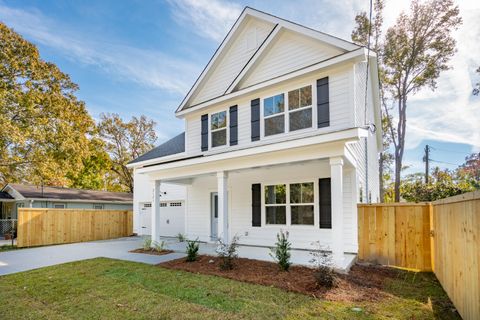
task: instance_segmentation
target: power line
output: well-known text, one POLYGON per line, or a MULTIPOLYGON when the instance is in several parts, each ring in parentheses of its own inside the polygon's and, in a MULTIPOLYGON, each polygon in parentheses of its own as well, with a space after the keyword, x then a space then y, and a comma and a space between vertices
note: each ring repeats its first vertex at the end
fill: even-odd
POLYGON ((459 164, 449 162, 436 160, 432 159, 430 159, 430 161, 440 163, 452 165, 459 166, 461 165, 459 164))
POLYGON ((430 146, 431 149, 438 151, 449 152, 461 154, 467 155, 470 154, 469 150, 467 153, 467 151, 461 152, 463 151, 458 151, 443 149, 435 147, 430 146))

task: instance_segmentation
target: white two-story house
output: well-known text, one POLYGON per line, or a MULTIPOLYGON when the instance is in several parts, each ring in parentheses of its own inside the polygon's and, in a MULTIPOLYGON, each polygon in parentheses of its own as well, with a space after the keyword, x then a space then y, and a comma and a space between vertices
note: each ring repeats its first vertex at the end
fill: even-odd
POLYGON ((221 238, 227 241, 237 234, 241 244, 260 247, 273 245, 280 230, 288 231, 294 249, 308 249, 315 240, 330 247, 337 261, 341 261, 346 253, 357 253, 357 202, 378 202, 379 191, 378 174, 378 151, 381 145, 381 132, 376 55, 365 48, 344 40, 247 7, 238 19, 176 111, 176 116, 186 122, 184 132, 133 161, 130 165, 135 170, 135 193, 134 198, 136 232, 141 233, 142 224, 149 224, 148 229, 155 241, 165 235, 174 235, 179 230, 189 238, 209 242, 221 238), (145 203, 149 209, 148 223, 141 219, 145 203), (176 217, 172 212, 171 203, 180 208, 176 217))

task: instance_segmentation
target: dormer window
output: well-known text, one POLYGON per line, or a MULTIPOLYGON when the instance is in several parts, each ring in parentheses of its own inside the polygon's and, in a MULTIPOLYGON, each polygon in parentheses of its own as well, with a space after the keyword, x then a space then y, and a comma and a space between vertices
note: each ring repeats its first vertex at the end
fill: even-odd
POLYGON ((285 132, 285 122, 284 93, 267 98, 263 100, 264 129, 264 135, 266 136, 273 135, 285 132))
POLYGON ((226 145, 227 137, 227 111, 222 111, 217 113, 211 114, 210 121, 211 139, 211 143, 212 147, 214 147, 226 145))
POLYGON ((312 86, 306 86, 301 88, 294 90, 288 92, 289 125, 289 131, 293 131, 312 127, 312 86))

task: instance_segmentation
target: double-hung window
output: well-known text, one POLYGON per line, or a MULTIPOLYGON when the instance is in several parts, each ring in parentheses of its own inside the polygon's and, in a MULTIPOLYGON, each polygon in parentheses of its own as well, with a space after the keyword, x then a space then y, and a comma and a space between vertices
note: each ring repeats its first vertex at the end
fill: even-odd
POLYGON ((310 85, 294 90, 288 92, 289 125, 289 131, 293 131, 312 127, 312 86, 310 85))
POLYGON ((278 185, 271 185, 265 186, 265 200, 266 222, 268 224, 275 224, 286 225, 286 184, 280 184, 278 185))
POLYGON ((273 135, 285 132, 285 110, 284 93, 278 95, 267 98, 263 100, 264 131, 265 136, 273 135))
POLYGON ((211 136, 211 146, 214 147, 226 145, 227 137, 227 111, 222 111, 217 113, 211 114, 210 122, 211 136))
POLYGON ((314 192, 314 182, 305 182, 303 183, 280 184, 274 185, 268 185, 264 186, 265 216, 265 221, 267 225, 287 225, 288 220, 290 225, 314 225, 314 205, 315 201, 314 192))

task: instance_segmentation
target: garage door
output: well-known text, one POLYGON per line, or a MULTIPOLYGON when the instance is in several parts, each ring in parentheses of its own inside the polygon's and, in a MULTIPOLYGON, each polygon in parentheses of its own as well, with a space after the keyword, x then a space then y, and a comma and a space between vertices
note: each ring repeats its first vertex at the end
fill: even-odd
MULTIPOLYGON (((160 202, 160 232, 161 236, 169 236, 173 237, 178 235, 180 233, 184 234, 185 218, 185 214, 184 201, 173 201, 169 202, 160 202)), ((146 235, 151 235, 151 221, 152 207, 151 203, 142 203, 140 209, 140 216, 141 234, 146 235)))
POLYGON ((160 210, 160 234, 163 236, 176 236, 180 233, 184 234, 185 230, 185 210, 183 201, 172 201, 170 202, 162 202, 160 210))

